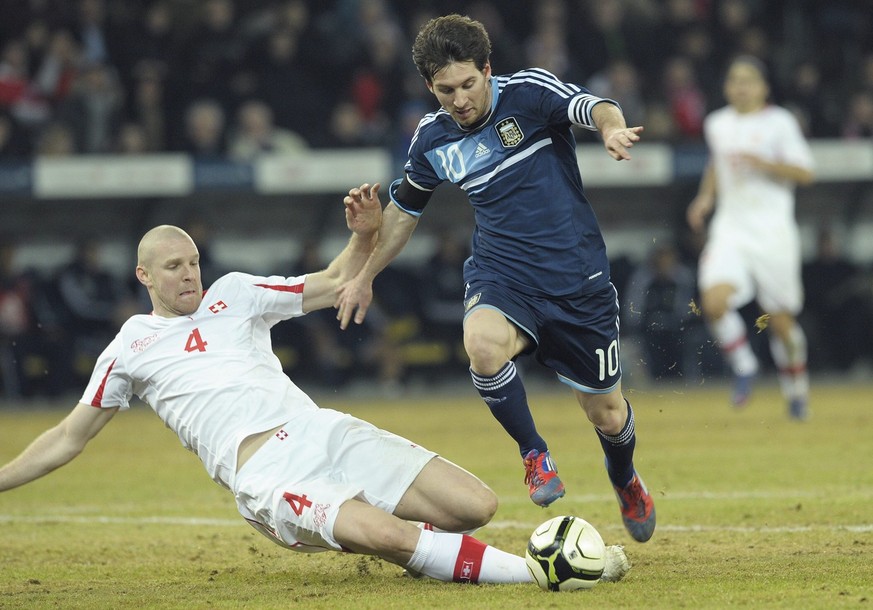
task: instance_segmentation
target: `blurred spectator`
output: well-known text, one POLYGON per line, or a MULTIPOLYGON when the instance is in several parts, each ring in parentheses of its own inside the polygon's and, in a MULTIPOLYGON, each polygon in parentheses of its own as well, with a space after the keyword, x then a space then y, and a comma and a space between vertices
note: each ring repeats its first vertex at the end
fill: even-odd
POLYGON ((173 15, 171 7, 171 0, 153 0, 146 8, 142 18, 133 22, 126 34, 125 44, 118 50, 114 61, 124 73, 125 82, 129 84, 128 78, 142 73, 143 70, 163 75, 168 74, 173 67, 173 52, 176 46, 173 15))
POLYGON ((274 27, 278 27, 287 28, 299 35, 305 33, 310 26, 310 9, 306 0, 281 0, 274 8, 274 14, 275 18, 274 27))
POLYGON ((819 369, 835 369, 846 372, 863 357, 873 358, 873 278, 861 268, 850 261, 840 249, 841 241, 831 227, 825 226, 819 230, 815 257, 803 265, 803 281, 805 292, 805 302, 804 307, 811 336, 809 345, 814 346, 810 354, 811 365, 819 369))
POLYGON ((175 67, 178 77, 184 80, 178 84, 187 92, 186 99, 192 99, 206 97, 220 100, 222 104, 229 104, 234 101, 233 81, 244 57, 245 47, 237 31, 236 12, 234 0, 206 0, 199 6, 198 21, 194 29, 186 36, 179 53, 179 61, 175 67))
MULTIPOLYGON (((522 69, 528 67, 518 37, 518 33, 510 27, 508 22, 515 16, 512 10, 506 3, 499 5, 487 0, 478 0, 470 3, 465 13, 473 19, 482 22, 489 34, 492 45, 491 62, 493 67, 501 74, 513 73, 522 69)), ((422 24, 436 15, 432 14, 425 18, 418 19, 413 23, 408 23, 410 36, 414 36, 422 24)), ((525 12, 529 9, 521 3, 517 4, 525 12)), ((416 82, 415 89, 417 93, 420 89, 420 84, 416 82)))
POLYGON ((14 39, 9 41, 3 46, 0 58, 0 107, 12 108, 25 97, 30 86, 27 47, 22 39, 14 39))
POLYGON ((87 239, 77 243, 73 260, 59 270, 54 280, 55 288, 65 325, 70 330, 70 339, 75 356, 74 363, 74 372, 79 381, 87 380, 97 356, 114 336, 120 326, 119 309, 126 296, 124 283, 110 273, 103 265, 100 258, 100 245, 97 240, 87 239))
POLYGON ((329 147, 345 148, 374 146, 379 144, 378 138, 381 134, 380 129, 373 130, 365 119, 357 105, 350 101, 346 100, 338 103, 333 109, 328 128, 328 138, 326 142, 329 147))
POLYGON ((273 122, 273 113, 269 106, 259 100, 249 100, 240 107, 237 113, 237 120, 230 138, 229 151, 231 158, 241 161, 250 161, 263 154, 302 155, 308 148, 306 141, 299 135, 289 130, 277 127, 273 122))
POLYGON ((696 81, 703 95, 708 110, 712 110, 720 104, 722 83, 718 71, 712 68, 717 62, 713 39, 705 23, 697 23, 684 31, 678 43, 678 54, 687 58, 692 66, 696 81))
POLYGON ((420 286, 419 292, 424 322, 430 332, 437 336, 443 335, 447 329, 461 337, 461 324, 463 316, 464 283, 463 278, 463 267, 466 260, 470 255, 469 239, 466 233, 460 235, 450 230, 443 230, 437 234, 437 244, 436 251, 421 267, 418 271, 420 286))
POLYGON ((115 140, 113 150, 121 154, 143 154, 151 152, 146 132, 142 126, 136 123, 128 122, 121 126, 115 140))
POLYGON ((34 271, 17 271, 14 266, 17 246, 8 240, 2 240, 0 244, 0 396, 11 398, 30 397, 40 393, 56 396, 67 389, 69 380, 68 371, 70 359, 63 330, 43 281, 34 271))
POLYGON ((750 55, 758 58, 767 64, 773 64, 772 47, 768 33, 766 29, 758 25, 755 25, 743 31, 736 46, 738 55, 750 55))
POLYGON ((56 108, 68 97, 72 90, 78 75, 80 59, 80 49, 72 34, 67 29, 60 29, 51 34, 46 53, 41 59, 34 79, 35 85, 42 96, 56 108))
POLYGON ((158 152, 167 150, 168 140, 168 124, 165 82, 158 68, 152 64, 143 64, 137 74, 134 82, 132 96, 129 106, 128 117, 132 119, 142 127, 149 151, 158 152))
MULTIPOLYGON (((568 18, 566 6, 563 0, 542 0, 535 5, 534 16, 534 29, 525 42, 525 66, 537 66, 547 70, 566 82, 579 82, 582 78, 582 72, 571 58, 568 46, 566 27, 568 18)), ((497 74, 506 73, 506 68, 497 65, 497 74)))
POLYGON ((38 89, 32 81, 30 73, 30 59, 25 42, 21 39, 13 39, 4 44, 0 56, 0 110, 7 109, 21 127, 29 128, 36 127, 47 121, 51 114, 51 109, 48 103, 41 97, 38 89))
POLYGON ((24 42, 31 67, 40 65, 47 51, 51 29, 47 20, 43 18, 38 18, 29 22, 20 34, 24 42))
POLYGON ((72 129, 77 151, 84 153, 107 153, 113 151, 114 137, 122 122, 124 107, 124 96, 113 67, 103 64, 95 63, 83 66, 72 92, 58 109, 58 118, 72 129))
POLYGON ((76 32, 81 42, 82 50, 82 61, 87 64, 105 64, 111 61, 107 37, 106 8, 104 0, 78 0, 78 21, 76 27, 76 32))
POLYGON ((30 278, 15 272, 13 266, 16 249, 12 244, 3 241, 0 245, 0 381, 5 399, 16 398, 29 393, 28 381, 25 369, 28 356, 33 350, 34 317, 31 302, 32 287, 30 278))
MULTIPOLYGON (((695 0, 667 0, 661 3, 659 18, 653 28, 654 44, 662 57, 671 57, 682 53, 681 46, 683 40, 688 32, 699 24, 708 22, 710 8, 707 3, 699 2, 695 0)), ((650 50, 646 51, 651 54, 650 50)))
POLYGON ((337 10, 337 28, 347 36, 345 55, 340 58, 340 67, 348 66, 350 72, 348 92, 340 88, 340 105, 343 99, 354 104, 360 128, 357 136, 369 142, 369 146, 388 145, 390 141, 391 122, 402 101, 393 91, 395 84, 408 70, 408 50, 398 18, 391 3, 384 0, 356 0, 337 10))
POLYGON ((0 109, 0 160, 4 160, 23 159, 30 152, 30 148, 26 139, 19 127, 8 111, 0 109))
POLYGON ((328 86, 327 79, 319 79, 300 57, 301 35, 288 27, 271 31, 267 38, 254 46, 247 61, 254 66, 256 82, 254 96, 263 100, 273 109, 276 125, 300 134, 311 145, 324 145, 324 125, 328 120, 336 95, 328 86))
POLYGON ((69 156, 77 153, 75 138, 73 131, 66 123, 55 121, 43 127, 38 134, 35 141, 34 150, 35 157, 60 157, 69 156))
POLYGON ((851 96, 847 113, 842 126, 841 134, 844 138, 853 139, 865 138, 869 139, 873 138, 873 91, 858 91, 851 96))
POLYGON ((752 26, 752 15, 747 0, 723 0, 715 4, 713 29, 714 35, 715 49, 718 56, 718 69, 723 69, 726 64, 737 52, 736 44, 743 32, 752 26))
POLYGON ((791 79, 785 91, 785 105, 795 113, 807 137, 834 137, 837 130, 830 117, 827 107, 828 98, 823 83, 820 68, 814 61, 802 61, 795 66, 791 74, 791 79))
POLYGON ((398 172, 402 171, 403 166, 408 158, 408 150, 421 118, 432 109, 426 102, 419 100, 407 101, 398 112, 398 116, 394 122, 394 141, 391 147, 392 164, 398 172))
POLYGON ((859 88, 873 93, 873 52, 870 52, 864 56, 861 62, 860 79, 858 85, 859 88))
POLYGON ((629 61, 622 59, 612 60, 605 70, 592 76, 587 86, 594 94, 619 101, 628 124, 642 124, 646 126, 646 136, 650 137, 649 127, 646 121, 647 112, 645 102, 643 98, 639 76, 635 68, 629 61))
POLYGON ((225 134, 226 122, 224 109, 218 102, 212 99, 202 99, 192 103, 188 108, 185 114, 185 141, 182 146, 182 150, 198 158, 207 159, 219 159, 224 158, 226 151, 225 134))
POLYGON ((705 97, 698 85, 693 65, 687 57, 681 56, 674 56, 668 60, 664 70, 664 90, 673 122, 681 139, 688 140, 699 140, 702 134, 703 121, 707 109, 705 97))
POLYGON ((635 57, 634 46, 638 41, 633 39, 633 34, 630 30, 626 3, 621 0, 580 0, 577 18, 571 20, 580 27, 572 27, 568 33, 572 55, 578 64, 582 79, 586 80, 594 74, 604 72, 610 59, 616 60, 621 59, 632 61, 635 57))
MULTIPOLYGON (((286 372, 297 371, 300 378, 310 379, 314 384, 338 389, 349 383, 355 373, 354 369, 357 356, 353 349, 362 347, 368 341, 369 327, 351 324, 348 336, 342 332, 336 322, 334 309, 314 311, 300 319, 302 323, 292 330, 286 325, 277 325, 273 330, 274 345, 279 346, 276 350, 286 372), (303 358, 304 353, 310 357, 303 358)), ((277 271, 283 275, 297 276, 323 268, 326 262, 320 253, 320 242, 316 239, 308 239, 303 244, 299 259, 291 268, 277 271)))
POLYGON ((400 102, 399 97, 390 94, 391 86, 398 77, 403 74, 406 67, 405 57, 400 55, 401 43, 397 30, 385 27, 384 31, 375 31, 373 40, 368 43, 369 61, 354 72, 350 90, 350 95, 364 120, 371 124, 381 124, 385 130, 389 129, 391 117, 395 115, 400 102))
POLYGON ((690 363, 690 350, 695 347, 687 327, 696 322, 690 306, 695 294, 696 283, 693 271, 680 262, 676 248, 671 245, 659 245, 652 250, 647 261, 632 274, 625 288, 623 311, 626 327, 633 333, 637 333, 642 337, 646 366, 652 378, 662 380, 687 375, 690 363))
POLYGON ((359 67, 361 60, 361 53, 381 35, 396 37, 403 35, 396 8, 399 3, 386 0, 346 0, 335 4, 335 8, 324 17, 325 28, 329 33, 332 48, 327 52, 331 53, 330 59, 338 69, 359 67))
POLYGON ((470 256, 469 238, 466 234, 460 235, 453 231, 445 230, 437 234, 437 250, 418 270, 419 298, 421 313, 422 335, 428 339, 441 342, 445 350, 445 358, 442 368, 456 372, 464 372, 469 365, 463 342, 463 307, 464 291, 463 268, 465 260, 470 256))

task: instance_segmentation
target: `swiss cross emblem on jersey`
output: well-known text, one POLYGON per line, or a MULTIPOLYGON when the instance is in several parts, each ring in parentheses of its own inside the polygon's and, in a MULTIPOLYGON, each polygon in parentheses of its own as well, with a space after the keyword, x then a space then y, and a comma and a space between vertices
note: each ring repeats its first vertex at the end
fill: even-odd
POLYGON ((220 300, 215 303, 209 306, 209 310, 213 313, 218 313, 228 307, 223 301, 220 300))
POLYGON ((473 566, 473 561, 464 560, 460 572, 460 580, 468 581, 472 579, 473 566))
POLYGON ((510 117, 500 121, 495 125, 495 129, 504 147, 510 148, 519 145, 524 137, 519 125, 514 117, 510 117))

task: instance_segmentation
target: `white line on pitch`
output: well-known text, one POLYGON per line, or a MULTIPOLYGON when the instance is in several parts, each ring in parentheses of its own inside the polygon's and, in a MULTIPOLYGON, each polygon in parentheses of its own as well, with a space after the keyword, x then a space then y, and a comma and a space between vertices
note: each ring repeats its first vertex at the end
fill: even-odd
MULTIPOLYGON (((245 524, 242 519, 227 519, 188 517, 120 517, 98 516, 42 515, 0 515, 0 523, 36 523, 40 524, 61 523, 138 525, 151 524, 177 526, 217 526, 221 527, 240 526, 245 524)), ((741 533, 798 533, 814 531, 846 531, 858 533, 873 533, 873 524, 785 526, 776 527, 764 526, 685 525, 675 525, 663 524, 658 526, 658 532, 691 533, 726 532, 741 533)), ((538 525, 533 522, 505 520, 491 522, 486 527, 498 529, 530 529, 538 525)), ((620 524, 598 526, 603 530, 621 529, 620 524)))

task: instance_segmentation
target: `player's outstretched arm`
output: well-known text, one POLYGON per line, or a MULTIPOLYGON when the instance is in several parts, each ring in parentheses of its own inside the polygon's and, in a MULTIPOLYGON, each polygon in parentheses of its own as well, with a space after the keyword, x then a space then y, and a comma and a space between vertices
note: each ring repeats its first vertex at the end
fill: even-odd
POLYGON ((340 286, 356 275, 372 253, 382 221, 382 208, 378 193, 381 184, 377 183, 373 185, 366 184, 350 190, 344 201, 347 226, 352 233, 351 239, 342 252, 333 259, 325 270, 307 275, 303 295, 303 311, 308 312, 336 305, 340 286))
POLYGON ((93 407, 80 402, 62 421, 39 436, 13 460, 0 468, 0 491, 5 491, 25 484, 45 475, 70 461, 82 452, 85 446, 108 422, 116 412, 116 408, 106 409, 93 407))
POLYGON ((698 232, 702 231, 705 227, 706 219, 712 212, 715 206, 716 194, 716 176, 714 166, 710 162, 702 175, 697 194, 690 204, 686 212, 686 217, 689 225, 693 231, 698 232))
POLYGON ((801 186, 809 186, 814 180, 814 172, 808 168, 790 163, 775 161, 770 161, 756 155, 750 154, 740 154, 735 157, 737 163, 763 173, 776 180, 787 180, 795 183, 801 186))
POLYGON ((340 322, 340 328, 345 329, 352 320, 357 324, 363 323, 372 298, 372 283, 375 278, 403 249, 417 226, 418 218, 402 210, 392 203, 387 205, 383 211, 382 222, 377 242, 371 255, 356 276, 341 286, 335 305, 338 309, 337 318, 340 322))
POLYGON ((645 129, 641 126, 628 127, 620 108, 612 103, 597 103, 591 111, 591 115, 595 125, 602 136, 605 148, 610 156, 616 160, 630 160, 631 156, 628 151, 634 144, 640 140, 640 134, 645 129))

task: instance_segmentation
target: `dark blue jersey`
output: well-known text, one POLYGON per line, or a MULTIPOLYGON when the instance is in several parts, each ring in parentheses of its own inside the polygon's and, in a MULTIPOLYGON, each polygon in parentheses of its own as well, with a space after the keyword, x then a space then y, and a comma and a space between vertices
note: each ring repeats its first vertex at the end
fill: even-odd
MULTIPOLYGON (((424 116, 410 145, 409 158, 405 166, 406 180, 420 193, 429 193, 447 179, 464 190, 475 210, 476 227, 473 237, 473 254, 465 274, 469 277, 486 275, 524 293, 548 297, 589 293, 603 288, 609 280, 609 267, 602 235, 595 215, 583 191, 571 123, 595 130, 590 112, 595 104, 605 101, 581 87, 564 83, 543 69, 528 69, 512 75, 493 77, 491 113, 485 122, 471 130, 460 127, 444 109, 424 116)), ((405 202, 397 198, 399 179, 388 189, 393 202, 408 213, 420 216, 428 197, 408 198, 405 202)))

